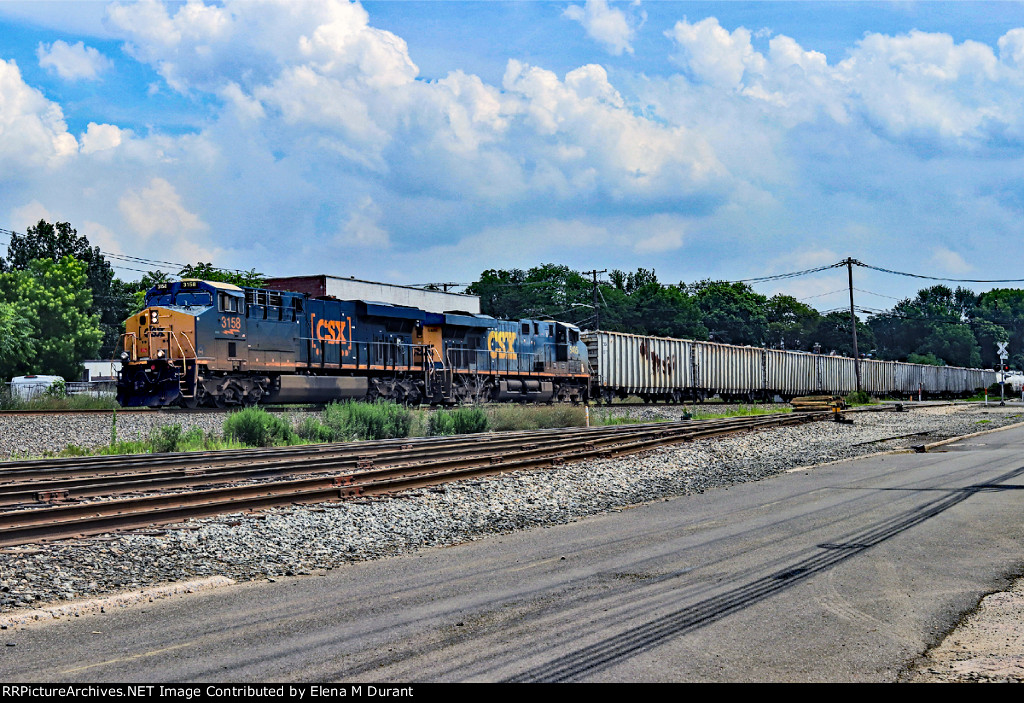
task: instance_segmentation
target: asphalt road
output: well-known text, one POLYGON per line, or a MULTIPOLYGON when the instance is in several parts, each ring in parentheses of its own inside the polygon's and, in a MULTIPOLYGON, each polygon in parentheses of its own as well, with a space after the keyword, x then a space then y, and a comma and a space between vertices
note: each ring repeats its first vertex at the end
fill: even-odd
POLYGON ((1023 428, 967 439, 938 453, 877 456, 788 474, 768 480, 661 502, 551 528, 526 531, 276 582, 246 584, 3 634, 15 646, 0 650, 0 681, 228 681, 891 681, 989 592, 1001 589, 1024 570, 1023 428))

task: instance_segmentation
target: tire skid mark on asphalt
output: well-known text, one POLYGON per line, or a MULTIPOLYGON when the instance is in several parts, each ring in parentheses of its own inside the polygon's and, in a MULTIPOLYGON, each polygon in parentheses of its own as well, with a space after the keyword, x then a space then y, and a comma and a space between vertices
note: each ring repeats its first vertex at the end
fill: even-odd
POLYGON ((546 682, 570 681, 607 668, 619 662, 652 649, 669 640, 720 620, 836 566, 952 508, 982 491, 1008 489, 998 484, 1024 475, 1024 466, 1003 474, 988 482, 950 490, 947 496, 934 498, 915 508, 853 533, 843 542, 823 544, 812 554, 791 564, 789 568, 769 574, 745 584, 676 611, 667 616, 626 630, 597 643, 505 679, 509 682, 541 681, 546 682))

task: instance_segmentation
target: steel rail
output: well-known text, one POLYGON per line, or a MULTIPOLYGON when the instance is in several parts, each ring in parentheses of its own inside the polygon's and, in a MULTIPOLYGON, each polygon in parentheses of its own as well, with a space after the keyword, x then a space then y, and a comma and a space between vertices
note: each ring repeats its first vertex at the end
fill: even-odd
MULTIPOLYGON (((250 466, 255 462, 269 462, 290 459, 348 455, 361 460, 391 449, 406 451, 444 446, 474 448, 484 443, 497 444, 530 441, 551 436, 562 438, 578 433, 621 433, 629 428, 662 427, 669 422, 583 428, 560 428, 446 437, 402 438, 386 440, 349 442, 202 452, 187 452, 25 460, 0 463, 0 485, 61 478, 74 479, 85 476, 122 475, 131 473, 146 474, 233 465, 250 466)), ((737 418, 720 418, 706 421, 687 421, 695 424, 732 423, 737 418)))
MULTIPOLYGON (((190 466, 158 472, 75 477, 0 485, 0 506, 11 506, 39 502, 60 502, 127 492, 163 490, 202 486, 287 475, 310 475, 341 470, 356 471, 378 465, 415 462, 427 463, 452 456, 473 456, 507 450, 544 448, 558 450, 571 438, 583 436, 591 443, 613 441, 626 430, 631 437, 646 433, 663 435, 666 423, 645 425, 621 426, 545 435, 524 441, 523 437, 477 436, 467 440, 446 442, 414 449, 413 445, 375 450, 360 446, 361 453, 354 456, 343 453, 336 455, 306 454, 253 466, 251 462, 229 467, 190 466)), ((753 418, 681 425, 683 430, 705 428, 745 428, 757 426, 759 422, 778 423, 777 419, 753 418)))
POLYGON ((363 470, 355 473, 220 488, 119 500, 0 513, 0 546, 5 546, 177 522, 187 518, 254 510, 281 504, 320 502, 399 491, 412 487, 432 485, 462 478, 561 465, 567 462, 599 457, 608 457, 648 450, 660 445, 771 426, 792 425, 827 419, 833 413, 803 413, 761 417, 731 425, 669 427, 664 423, 654 432, 647 428, 632 435, 626 432, 589 441, 584 437, 575 438, 563 447, 564 451, 553 456, 549 448, 533 448, 505 454, 492 454, 455 458, 425 464, 401 465, 363 470))

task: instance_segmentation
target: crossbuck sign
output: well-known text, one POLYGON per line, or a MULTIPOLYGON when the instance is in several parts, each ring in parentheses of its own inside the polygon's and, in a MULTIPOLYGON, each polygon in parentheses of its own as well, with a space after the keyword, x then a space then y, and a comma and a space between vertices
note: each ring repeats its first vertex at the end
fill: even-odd
POLYGON ((998 355, 1000 359, 1004 360, 1008 358, 1008 354, 1007 349, 1008 342, 997 342, 998 351, 998 355))

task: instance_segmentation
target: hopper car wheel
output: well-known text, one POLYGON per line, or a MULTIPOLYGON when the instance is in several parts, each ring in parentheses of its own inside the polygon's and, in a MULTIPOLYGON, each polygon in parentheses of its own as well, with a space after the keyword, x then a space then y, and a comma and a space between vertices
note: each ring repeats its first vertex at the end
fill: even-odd
POLYGON ((179 398, 178 405, 183 408, 188 409, 195 409, 200 406, 200 401, 198 397, 194 396, 190 398, 179 398))

